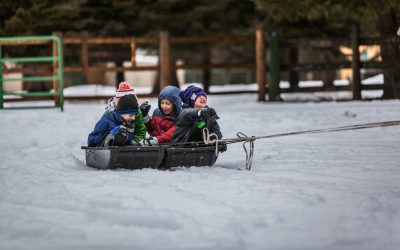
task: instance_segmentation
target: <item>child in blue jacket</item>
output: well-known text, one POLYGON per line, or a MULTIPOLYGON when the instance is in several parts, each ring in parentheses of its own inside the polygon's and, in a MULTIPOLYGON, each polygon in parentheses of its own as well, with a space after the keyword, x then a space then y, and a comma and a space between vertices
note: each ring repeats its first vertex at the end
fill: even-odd
POLYGON ((136 116, 139 111, 138 103, 136 97, 131 94, 121 97, 118 103, 116 110, 102 116, 102 117, 97 123, 93 131, 89 134, 88 139, 88 146, 94 147, 105 146, 120 146, 132 144, 133 132, 134 124, 136 116))

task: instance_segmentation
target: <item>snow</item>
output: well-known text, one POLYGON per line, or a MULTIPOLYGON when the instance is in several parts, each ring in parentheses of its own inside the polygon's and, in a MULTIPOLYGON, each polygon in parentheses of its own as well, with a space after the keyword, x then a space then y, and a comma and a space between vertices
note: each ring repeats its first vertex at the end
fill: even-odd
MULTIPOLYGON (((251 171, 244 170, 245 155, 241 144, 230 144, 227 152, 221 154, 213 167, 191 168, 178 168, 173 171, 162 171, 151 169, 136 170, 97 170, 86 166, 84 151, 79 147, 86 144, 87 136, 104 110, 104 102, 66 102, 64 113, 54 109, 1 110, 0 181, 0 249, 219 249, 400 249, 400 126, 318 134, 300 135, 255 141, 255 152, 251 171)), ((221 118, 219 123, 225 138, 234 138, 238 131, 257 136, 279 133, 400 119, 400 101, 297 103, 256 103, 256 94, 237 95, 209 96, 209 104, 216 109, 221 118)), ((148 99, 155 108, 156 99, 148 99)))

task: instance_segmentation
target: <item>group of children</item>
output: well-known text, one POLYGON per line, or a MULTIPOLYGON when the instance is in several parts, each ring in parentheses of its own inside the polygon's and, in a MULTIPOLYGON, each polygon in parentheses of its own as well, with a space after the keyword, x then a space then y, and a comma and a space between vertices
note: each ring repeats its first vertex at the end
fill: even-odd
MULTIPOLYGON (((138 145, 153 145, 161 143, 203 141, 203 129, 207 128, 210 134, 213 133, 221 140, 222 135, 217 121, 218 117, 214 109, 207 106, 207 95, 201 88, 191 85, 181 92, 178 87, 171 86, 167 86, 161 90, 158 100, 158 107, 153 111, 152 116, 149 116, 151 105, 146 101, 139 105, 137 96, 133 88, 126 82, 121 82, 117 91, 115 97, 109 99, 106 107, 106 111, 96 125, 93 131, 88 135, 88 146, 96 147, 109 146, 138 145), (146 138, 146 132, 150 135, 146 138)), ((222 144, 221 152, 226 151, 226 144, 222 144)))

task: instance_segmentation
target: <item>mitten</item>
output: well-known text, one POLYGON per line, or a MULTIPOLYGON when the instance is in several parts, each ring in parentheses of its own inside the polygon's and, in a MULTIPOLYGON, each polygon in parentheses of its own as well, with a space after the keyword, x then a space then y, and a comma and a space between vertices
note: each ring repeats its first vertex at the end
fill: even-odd
POLYGON ((111 130, 110 133, 113 137, 121 128, 121 126, 117 126, 111 130))
POLYGON ((216 113, 214 109, 212 108, 203 108, 198 111, 199 121, 197 123, 197 128, 201 129, 201 128, 205 127, 206 124, 208 120, 214 116, 216 116, 216 113))
POLYGON ((212 108, 203 108, 199 110, 198 115, 201 119, 202 120, 206 121, 212 117, 217 115, 216 114, 216 113, 214 109, 212 108))
POLYGON ((129 133, 134 133, 135 128, 135 124, 132 122, 133 123, 128 122, 124 122, 124 124, 123 124, 126 128, 129 133))
POLYGON ((125 145, 128 140, 129 136, 126 127, 122 126, 118 126, 116 127, 110 131, 110 135, 113 137, 111 145, 114 146, 121 146, 125 145))
POLYGON ((207 112, 209 117, 213 117, 217 115, 215 109, 213 108, 206 108, 206 112, 207 112))
POLYGON ((140 105, 140 109, 142 113, 143 117, 146 117, 148 114, 151 107, 150 103, 149 105, 148 102, 149 101, 145 101, 140 105))

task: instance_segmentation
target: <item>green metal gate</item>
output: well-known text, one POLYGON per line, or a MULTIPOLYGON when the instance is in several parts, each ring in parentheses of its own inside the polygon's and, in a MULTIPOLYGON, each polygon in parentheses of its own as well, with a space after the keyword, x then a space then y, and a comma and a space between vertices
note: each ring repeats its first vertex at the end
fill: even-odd
POLYGON ((0 109, 4 109, 4 96, 11 95, 25 97, 46 97, 50 96, 54 97, 54 107, 60 107, 61 111, 63 111, 64 100, 63 93, 63 55, 61 39, 57 36, 51 35, 53 36, 39 36, 17 37, 6 37, 0 38, 0 109), (3 79, 3 63, 6 62, 32 63, 39 62, 53 62, 53 75, 49 76, 37 76, 3 79), (2 51, 2 46, 9 45, 45 44, 46 43, 53 42, 53 55, 48 57, 32 57, 8 58, 3 58, 2 51), (34 82, 45 81, 52 81, 55 83, 54 87, 54 91, 45 92, 11 93, 7 93, 3 91, 3 83, 6 81, 30 81, 34 82))

